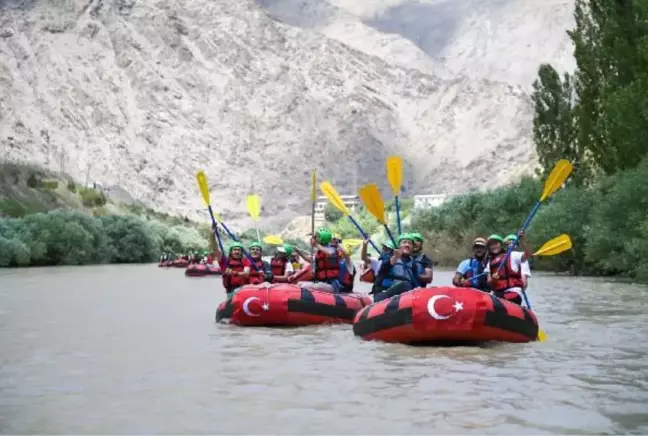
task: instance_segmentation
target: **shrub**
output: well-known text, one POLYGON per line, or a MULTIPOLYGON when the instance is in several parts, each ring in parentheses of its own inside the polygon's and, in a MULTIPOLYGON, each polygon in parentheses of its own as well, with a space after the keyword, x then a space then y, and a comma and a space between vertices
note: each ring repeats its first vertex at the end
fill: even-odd
POLYGON ((67 189, 71 192, 75 193, 77 192, 77 188, 75 182, 71 180, 67 183, 67 189))
POLYGON ((39 213, 20 218, 0 219, 0 266, 45 265, 72 265, 111 262, 118 263, 149 262, 157 259, 163 250, 181 253, 190 250, 200 250, 208 244, 197 229, 179 227, 169 228, 160 223, 148 222, 136 217, 107 216, 93 217, 80 212, 52 211, 47 213, 39 213))
POLYGON ((82 204, 87 207, 93 207, 102 206, 106 204, 106 198, 103 192, 98 191, 92 188, 82 188, 79 190, 79 194, 82 200, 82 204))
POLYGON ((42 187, 47 190, 54 190, 58 189, 59 183, 58 181, 54 180, 48 180, 43 182, 42 183, 42 187))

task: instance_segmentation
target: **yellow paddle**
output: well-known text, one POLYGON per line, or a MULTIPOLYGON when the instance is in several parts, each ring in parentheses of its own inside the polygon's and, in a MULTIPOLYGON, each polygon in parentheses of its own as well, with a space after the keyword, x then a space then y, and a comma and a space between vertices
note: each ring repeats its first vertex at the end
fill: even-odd
POLYGON ((378 186, 374 184, 369 184, 360 188, 359 195, 368 210, 385 228, 392 242, 396 244, 393 236, 387 224, 386 225, 384 202, 380 193, 378 186))
POLYGON ((344 248, 348 251, 350 251, 355 248, 362 244, 363 240, 361 239, 344 239, 343 242, 344 248))
POLYGON ((563 234, 547 242, 539 249, 532 255, 534 256, 538 255, 543 256, 552 256, 566 251, 572 248, 572 242, 569 236, 565 234, 563 234))
POLYGON ((351 215, 350 211, 339 195, 335 189, 328 181, 325 181, 320 184, 320 188, 322 192, 333 205, 335 207, 343 214, 347 216, 356 227, 363 237, 364 239, 368 239, 373 248, 379 253, 381 252, 376 245, 372 242, 364 231, 357 222, 351 215))
POLYGON ((247 208, 248 212, 254 223, 255 228, 257 235, 257 241, 260 242, 261 240, 257 224, 260 214, 260 203, 261 201, 259 196, 255 194, 253 196, 252 194, 247 196, 247 208))
MULTIPOLYGON (((205 174, 202 170, 198 171, 196 176, 198 185, 204 202, 208 208, 209 213, 215 230, 215 234, 218 242, 221 253, 224 253, 223 245, 218 231, 217 222, 221 222, 220 216, 214 213, 210 203, 210 194, 207 179, 205 174)), ((229 234, 229 230, 223 226, 226 230, 229 234)))
POLYGON ((263 238, 263 242, 270 245, 281 245, 284 243, 281 237, 280 237, 276 235, 268 235, 263 238))
MULTIPOLYGON (((206 176, 203 171, 199 171, 196 176, 199 188, 203 199, 208 208, 215 230, 215 234, 218 241, 219 247, 222 254, 226 255, 219 235, 217 223, 218 222, 228 234, 233 241, 239 242, 236 237, 228 228, 218 215, 214 213, 210 203, 210 195, 206 176)), ((243 248, 243 252, 250 261, 255 271, 259 271, 255 263, 247 251, 243 248)))
POLYGON ((389 156, 386 162, 387 178, 392 188, 395 202, 398 234, 401 234, 401 224, 399 204, 399 196, 402 183, 402 159, 398 156, 389 156))

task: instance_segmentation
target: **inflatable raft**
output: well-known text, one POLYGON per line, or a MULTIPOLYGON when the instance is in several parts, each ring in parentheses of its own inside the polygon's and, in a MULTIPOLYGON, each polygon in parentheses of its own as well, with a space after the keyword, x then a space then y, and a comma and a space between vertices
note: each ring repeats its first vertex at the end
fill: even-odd
POLYGON ((195 277, 216 276, 221 275, 221 269, 216 265, 192 264, 186 268, 185 272, 185 276, 191 277, 195 277))
POLYGON ((534 314, 529 310, 486 293, 468 288, 442 287, 431 287, 416 289, 366 307, 357 313, 354 320, 353 329, 354 334, 364 339, 407 344, 444 342, 449 343, 498 341, 518 343, 528 342, 536 340, 538 333, 538 323, 534 314))
POLYGON ((281 283, 283 284, 274 284, 247 285, 242 287, 230 298, 220 304, 216 313, 216 322, 228 322, 242 326, 302 326, 332 323, 352 323, 356 312, 369 304, 373 301, 369 296, 356 294, 338 294, 312 289, 303 288, 297 285, 281 283))

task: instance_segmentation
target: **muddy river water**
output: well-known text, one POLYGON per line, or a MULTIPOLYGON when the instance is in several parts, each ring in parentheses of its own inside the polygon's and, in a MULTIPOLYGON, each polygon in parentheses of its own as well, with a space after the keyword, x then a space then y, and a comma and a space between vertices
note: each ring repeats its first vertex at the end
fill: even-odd
MULTIPOLYGON (((163 270, 151 265, 0 270, 0 432, 14 434, 502 434, 648 434, 648 288, 596 279, 534 274, 529 295, 548 339, 545 343, 488 345, 479 347, 415 347, 363 341, 353 336, 350 325, 286 329, 244 328, 214 323, 214 311, 224 295, 219 278, 185 278, 181 269, 163 270)), ((435 284, 449 284, 451 271, 435 274, 435 284)))

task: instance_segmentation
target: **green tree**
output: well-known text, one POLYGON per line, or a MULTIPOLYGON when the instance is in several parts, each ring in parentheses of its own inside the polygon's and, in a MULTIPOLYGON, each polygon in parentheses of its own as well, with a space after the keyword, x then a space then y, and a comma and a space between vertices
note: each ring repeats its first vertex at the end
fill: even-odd
POLYGON ((342 213, 334 206, 330 203, 327 203, 325 207, 324 213, 326 221, 330 223, 334 223, 341 219, 342 217, 342 213))
POLYGON ((577 130, 575 112, 575 95, 571 77, 567 72, 562 80, 556 70, 550 64, 542 64, 538 71, 538 78, 533 85, 534 91, 531 97, 535 107, 533 123, 533 136, 542 169, 539 174, 545 179, 558 159, 567 159, 574 165, 576 170, 572 175, 572 182, 580 186, 589 179, 590 172, 584 151, 577 141, 577 130))
POLYGON ((578 129, 577 139, 581 147, 589 152, 594 162, 607 174, 612 174, 619 170, 634 168, 648 151, 648 144, 644 139, 648 133, 648 0, 576 0, 575 13, 576 28, 568 32, 574 44, 574 53, 578 67, 575 76, 575 88, 578 102, 575 111, 578 129))

